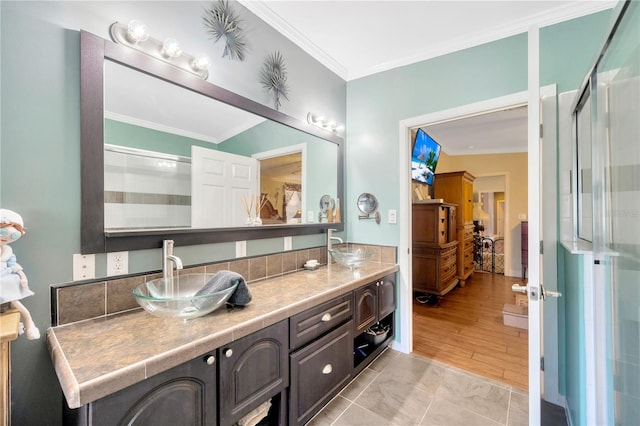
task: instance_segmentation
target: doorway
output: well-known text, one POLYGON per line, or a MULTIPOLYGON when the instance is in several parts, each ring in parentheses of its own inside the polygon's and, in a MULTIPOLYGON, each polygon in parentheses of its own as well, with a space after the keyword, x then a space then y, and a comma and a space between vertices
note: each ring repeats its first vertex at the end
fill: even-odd
MULTIPOLYGON (((464 117, 475 116, 489 112, 517 106, 527 105, 528 95, 527 91, 488 101, 414 118, 400 123, 400 130, 401 140, 408 140, 409 130, 418 126, 422 127, 434 124, 458 120, 464 117)), ((414 305, 413 293, 411 289, 411 260, 407 251, 399 250, 400 273, 404 276, 403 280, 410 284, 401 289, 400 303, 411 311, 400 319, 400 332, 408 336, 414 336, 413 323, 414 317, 419 314, 414 305)), ((404 212, 405 218, 400 220, 401 227, 400 242, 401 247, 410 247, 411 234, 410 223, 410 207, 411 203, 410 192, 410 182, 408 178, 405 182, 401 182, 400 195, 402 204, 408 206, 404 212)), ((403 162, 409 159, 410 143, 400 149, 401 167, 401 173, 407 169, 405 176, 409 176, 409 165, 403 162)), ((413 342, 411 338, 409 342, 403 342, 408 353, 413 351, 413 342)), ((503 217, 506 227, 508 228, 508 219, 503 217)), ((525 352, 522 356, 525 360, 527 356, 525 352)), ((508 203, 504 207, 508 210, 508 203)))

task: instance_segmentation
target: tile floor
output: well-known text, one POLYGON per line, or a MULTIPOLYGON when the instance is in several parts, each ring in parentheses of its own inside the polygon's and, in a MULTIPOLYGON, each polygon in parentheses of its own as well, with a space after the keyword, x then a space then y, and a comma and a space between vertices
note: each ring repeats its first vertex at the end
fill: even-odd
POLYGON ((371 364, 320 412, 307 424, 315 426, 334 425, 364 425, 369 426, 396 425, 400 426, 417 425, 444 425, 448 426, 497 425, 514 426, 528 424, 528 397, 527 392, 412 354, 407 355, 389 348, 371 364))

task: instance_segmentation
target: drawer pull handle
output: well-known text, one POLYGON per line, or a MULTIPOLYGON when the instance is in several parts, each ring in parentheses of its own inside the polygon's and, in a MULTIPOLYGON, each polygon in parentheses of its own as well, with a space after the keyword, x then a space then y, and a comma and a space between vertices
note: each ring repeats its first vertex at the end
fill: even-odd
POLYGON ((330 313, 326 313, 322 316, 321 320, 324 322, 327 322, 331 320, 332 318, 331 314, 330 313))
POLYGON ((228 358, 230 358, 233 354, 233 350, 229 348, 224 351, 225 356, 228 358))
POLYGON ((212 365, 215 363, 215 356, 211 355, 207 357, 206 356, 206 361, 207 365, 211 366, 212 365))
POLYGON ((331 364, 326 364, 322 370, 322 373, 326 375, 330 374, 332 371, 332 366, 331 364))

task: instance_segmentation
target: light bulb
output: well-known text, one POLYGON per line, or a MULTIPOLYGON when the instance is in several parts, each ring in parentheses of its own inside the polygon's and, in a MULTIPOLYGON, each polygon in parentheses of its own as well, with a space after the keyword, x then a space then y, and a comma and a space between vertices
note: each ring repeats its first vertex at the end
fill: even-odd
POLYGON ((192 68, 196 71, 204 71, 208 69, 209 67, 209 60, 207 56, 202 55, 202 56, 197 57, 192 63, 192 68))
POLYGON ((177 40, 172 38, 168 38, 164 40, 162 48, 162 55, 168 58, 174 58, 178 57, 182 54, 182 50, 177 40))
POLYGON ((147 26, 142 22, 138 20, 132 20, 128 23, 127 30, 127 39, 133 43, 137 43, 145 41, 149 38, 149 34, 147 26))

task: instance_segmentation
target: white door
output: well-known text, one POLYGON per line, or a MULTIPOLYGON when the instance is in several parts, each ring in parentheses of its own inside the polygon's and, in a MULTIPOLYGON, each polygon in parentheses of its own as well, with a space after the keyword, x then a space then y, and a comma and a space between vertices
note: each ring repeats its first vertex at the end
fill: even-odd
POLYGON ((541 425, 541 372, 540 368, 541 336, 540 270, 539 248, 541 217, 540 150, 540 97, 539 74, 539 28, 535 26, 528 30, 528 181, 528 254, 528 282, 529 300, 528 321, 529 345, 528 349, 529 389, 529 425, 541 425))
POLYGON ((191 212, 192 226, 198 228, 243 226, 246 222, 247 215, 243 200, 251 200, 258 192, 259 187, 257 170, 258 164, 257 160, 251 158, 196 146, 192 146, 192 208, 191 212))

